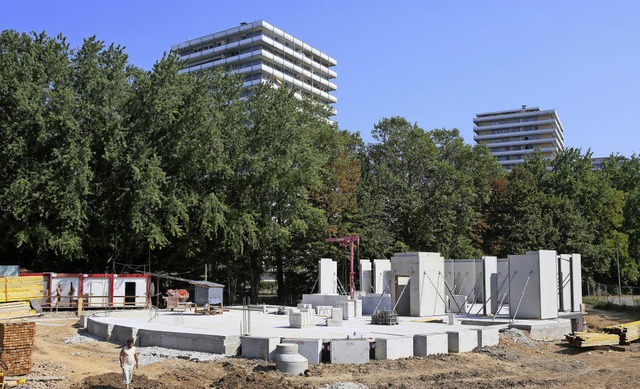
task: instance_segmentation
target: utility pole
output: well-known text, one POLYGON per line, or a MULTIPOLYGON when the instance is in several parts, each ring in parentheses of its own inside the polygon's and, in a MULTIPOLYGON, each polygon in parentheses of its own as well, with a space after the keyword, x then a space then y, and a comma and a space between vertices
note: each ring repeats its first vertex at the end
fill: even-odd
POLYGON ((617 269, 618 271, 618 282, 619 290, 618 288, 619 296, 619 301, 620 305, 622 305, 621 277, 620 267, 619 260, 619 249, 621 245, 620 243, 617 243, 616 248, 617 269))

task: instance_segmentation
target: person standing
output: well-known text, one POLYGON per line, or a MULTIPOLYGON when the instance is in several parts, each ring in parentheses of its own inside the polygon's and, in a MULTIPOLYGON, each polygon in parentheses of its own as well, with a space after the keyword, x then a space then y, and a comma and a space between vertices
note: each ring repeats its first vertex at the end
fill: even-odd
POLYGON ((61 302, 62 294, 63 291, 62 284, 58 284, 57 288, 56 289, 56 305, 55 303, 56 310, 56 312, 61 302))
POLYGON ((128 389, 133 377, 134 369, 138 367, 139 360, 134 343, 134 339, 131 338, 127 340, 127 345, 122 348, 119 359, 123 374, 122 376, 123 384, 125 384, 127 389, 128 389))

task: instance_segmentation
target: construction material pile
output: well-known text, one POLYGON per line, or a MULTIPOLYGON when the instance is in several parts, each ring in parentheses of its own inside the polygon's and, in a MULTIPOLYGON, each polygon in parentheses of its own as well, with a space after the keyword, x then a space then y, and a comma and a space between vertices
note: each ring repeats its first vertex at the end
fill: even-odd
POLYGON ((40 276, 26 276, 24 277, 0 277, 0 318, 6 318, 19 317, 31 315, 37 313, 31 307, 29 301, 43 298, 43 278, 40 276))
POLYGON ((619 345, 626 345, 633 341, 640 340, 640 320, 628 323, 606 327, 599 333, 575 332, 564 337, 570 345, 578 347, 610 346, 619 345))
POLYGON ((395 325, 399 324, 398 317, 397 313, 392 310, 378 310, 372 315, 371 322, 372 324, 387 325, 395 325))
POLYGON ((9 376, 16 376, 30 374, 32 366, 31 359, 35 336, 35 322, 13 322, 11 323, 0 323, 0 346, 2 349, 2 354, 0 354, 0 358, 8 368, 4 373, 9 376))
POLYGON ((615 334, 619 336, 621 346, 640 339, 640 321, 635 321, 633 322, 627 323, 619 325, 610 326, 603 329, 604 332, 610 334, 615 334))
POLYGON ((39 276, 26 276, 22 277, 0 277, 0 303, 20 301, 28 301, 32 299, 39 299, 43 297, 43 277, 39 276))
POLYGON ((600 333, 575 332, 565 336, 570 345, 578 347, 610 346, 617 345, 619 344, 619 336, 614 334, 600 333))

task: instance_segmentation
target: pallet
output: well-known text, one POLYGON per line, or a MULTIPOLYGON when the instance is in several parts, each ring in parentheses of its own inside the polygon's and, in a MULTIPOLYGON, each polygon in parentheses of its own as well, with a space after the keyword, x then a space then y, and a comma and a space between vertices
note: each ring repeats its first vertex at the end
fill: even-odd
POLYGON ((371 318, 371 323, 381 325, 399 325, 398 315, 393 311, 378 311, 373 314, 371 318))

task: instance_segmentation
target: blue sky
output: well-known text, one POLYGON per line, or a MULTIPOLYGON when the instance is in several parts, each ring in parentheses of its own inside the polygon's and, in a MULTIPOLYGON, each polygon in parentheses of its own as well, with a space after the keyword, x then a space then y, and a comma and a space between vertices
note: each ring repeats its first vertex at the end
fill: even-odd
POLYGON ((402 116, 426 129, 441 128, 458 128, 468 144, 473 142, 472 120, 475 113, 519 107, 523 104, 556 109, 564 126, 566 147, 591 148, 595 156, 606 156, 613 152, 628 156, 640 152, 640 1, 524 1, 354 1, 188 1, 111 1, 106 2, 78 1, 5 1, 0 12, 0 28, 23 32, 44 31, 51 35, 62 33, 73 47, 81 46, 83 38, 93 35, 109 43, 125 45, 132 64, 148 70, 173 44, 234 26, 243 21, 263 19, 338 59, 337 120, 341 128, 361 132, 364 139, 369 141, 372 126, 383 117, 402 116))

